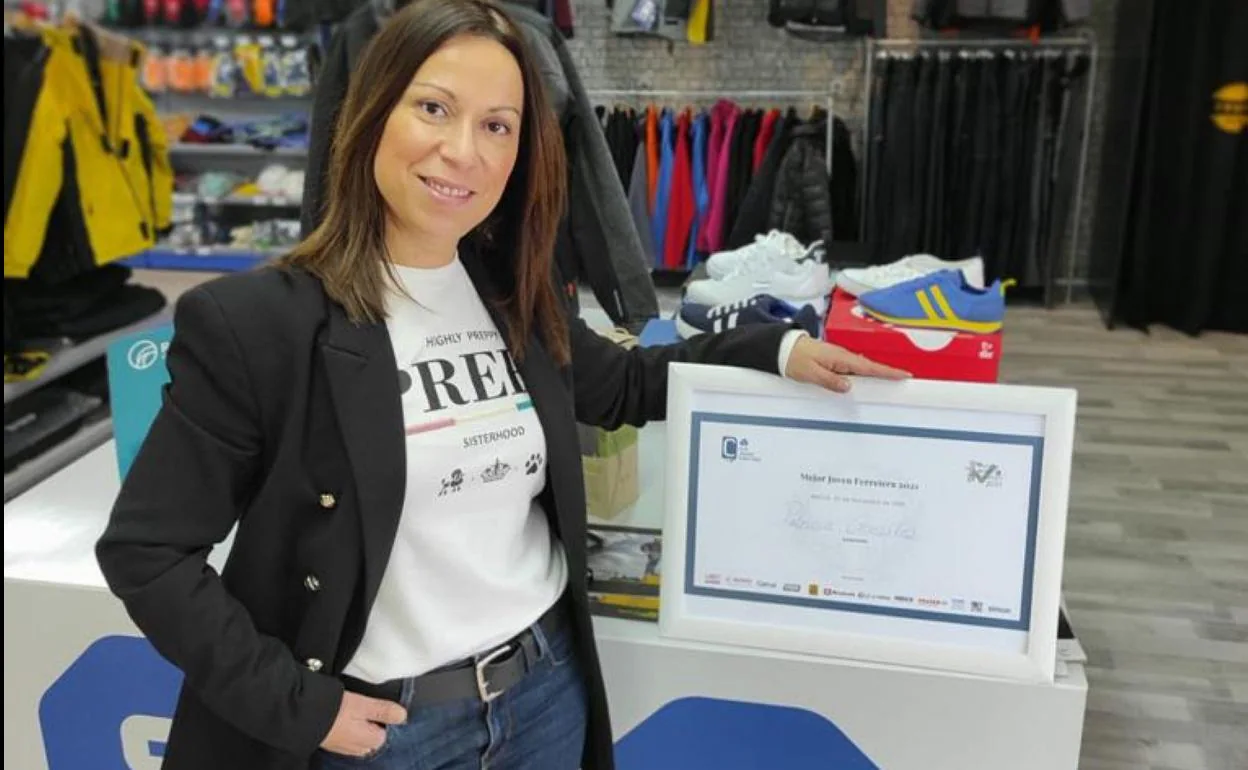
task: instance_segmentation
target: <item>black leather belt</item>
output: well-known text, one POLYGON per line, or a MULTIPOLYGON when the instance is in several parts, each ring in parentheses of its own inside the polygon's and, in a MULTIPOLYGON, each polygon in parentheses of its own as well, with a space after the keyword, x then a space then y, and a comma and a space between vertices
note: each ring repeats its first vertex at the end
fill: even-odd
MULTIPOLYGON (((414 678, 410 702, 404 705, 409 709, 466 699, 477 699, 488 704, 519 682, 536 664, 540 657, 540 649, 532 628, 528 628, 507 642, 477 658, 468 659, 414 678)), ((342 674, 341 678, 347 690, 361 695, 402 703, 404 678, 375 684, 342 674)), ((548 641, 563 630, 566 624, 566 610, 561 599, 537 621, 548 641)))

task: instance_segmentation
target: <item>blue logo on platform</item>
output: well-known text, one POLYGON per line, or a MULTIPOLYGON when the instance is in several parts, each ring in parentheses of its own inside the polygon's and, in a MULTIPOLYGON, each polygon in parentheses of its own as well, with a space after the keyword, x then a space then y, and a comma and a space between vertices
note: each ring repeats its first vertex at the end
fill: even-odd
POLYGON ((726 436, 722 438, 721 447, 721 457, 728 460, 736 460, 738 455, 739 446, 736 437, 726 436))
POLYGON ((851 740, 826 718, 806 710, 788 707, 704 698, 686 698, 669 703, 644 721, 617 742, 615 754, 618 770, 781 770, 814 768, 842 770, 880 770, 851 740))
POLYGON ((159 770, 182 677, 179 671, 157 654, 145 638, 111 635, 97 640, 50 686, 39 703, 39 718, 49 770, 159 770))

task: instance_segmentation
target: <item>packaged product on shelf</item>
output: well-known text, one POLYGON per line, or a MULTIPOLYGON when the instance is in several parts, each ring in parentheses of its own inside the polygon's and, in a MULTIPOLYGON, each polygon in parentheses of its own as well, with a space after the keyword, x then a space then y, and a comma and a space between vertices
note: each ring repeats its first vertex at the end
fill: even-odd
POLYGON ((283 93, 282 74, 282 54, 274 39, 268 36, 262 36, 259 41, 262 64, 263 85, 261 92, 266 96, 272 98, 280 97, 283 93))
POLYGON ((247 0, 224 0, 225 21, 227 26, 235 28, 244 28, 249 22, 250 15, 247 0))
POLYGON ((169 70, 168 53, 163 45, 156 43, 149 43, 142 70, 142 84, 144 89, 150 93, 163 93, 169 85, 169 70))
POLYGON ((261 95, 265 93, 265 76, 263 56, 261 46, 249 36, 241 35, 235 39, 234 48, 234 59, 238 74, 242 82, 252 94, 261 95))
POLYGON ((210 94, 215 97, 228 98, 235 96, 237 76, 237 67, 229 39, 224 36, 219 36, 214 39, 212 52, 213 60, 210 94))
POLYGON ((263 28, 267 28, 274 25, 275 17, 275 0, 255 0, 253 7, 253 21, 255 26, 263 28))
POLYGON ((282 89, 286 95, 301 97, 310 94, 312 90, 312 84, 307 49, 300 44, 299 39, 293 35, 286 35, 281 38, 281 59, 280 74, 282 89))
POLYGON ((194 60, 194 71, 195 89, 196 93, 211 94, 213 85, 215 61, 214 49, 210 43, 202 41, 195 47, 194 60))
POLYGON ((169 78, 169 89, 175 92, 184 94, 197 92, 197 85, 195 71, 195 62, 193 52, 189 46, 183 43, 176 46, 170 51, 168 68, 169 78))

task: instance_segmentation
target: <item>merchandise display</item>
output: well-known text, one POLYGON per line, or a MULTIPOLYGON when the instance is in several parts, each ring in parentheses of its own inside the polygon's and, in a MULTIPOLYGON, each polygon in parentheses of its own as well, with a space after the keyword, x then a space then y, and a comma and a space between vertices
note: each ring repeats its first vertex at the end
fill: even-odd
POLYGON ((817 241, 806 247, 789 233, 771 229, 766 235, 757 235, 753 242, 737 248, 713 253, 706 261, 707 275, 712 279, 723 279, 734 273, 741 271, 755 272, 767 270, 774 265, 782 267, 788 262, 797 262, 810 255, 811 250, 823 247, 823 242, 817 241))
POLYGON ((42 279, 52 282, 129 256, 149 247, 169 224, 172 183, 166 136, 151 99, 138 86, 136 62, 142 58, 142 46, 88 23, 70 20, 57 25, 43 23, 14 27, 6 37, 5 208, 4 269, 5 279, 42 279), (101 82, 117 84, 109 88, 98 87, 101 82))
POLYGON ((796 306, 813 305, 820 314, 826 309, 826 300, 834 285, 834 277, 829 266, 814 255, 804 260, 783 265, 774 263, 770 264, 748 265, 720 279, 691 280, 686 287, 685 301, 708 305, 719 305, 737 302, 759 294, 768 294, 796 306))
POLYGON ((889 264, 862 268, 846 268, 838 273, 836 281, 837 288, 851 295, 856 296, 891 286, 942 270, 958 270, 962 272, 968 285, 977 288, 983 288, 985 279, 983 257, 973 257, 963 260, 944 260, 929 254, 918 254, 908 256, 889 264))
POLYGON ((681 337, 687 339, 700 334, 719 332, 745 325, 773 323, 797 323, 813 337, 818 338, 821 334, 821 319, 814 306, 805 304, 798 307, 766 294, 758 294, 744 300, 713 306, 686 302, 680 310, 675 324, 681 337))
POLYGON ((833 293, 823 333, 824 339, 879 362, 904 369, 917 378, 974 382, 997 382, 1003 347, 1004 331, 987 334, 942 329, 920 328, 883 322, 871 317, 855 297, 838 289, 833 293))
POLYGON ((1002 328, 1005 314, 1005 284, 998 280, 986 288, 973 287, 960 270, 943 270, 870 292, 859 297, 859 302, 867 314, 878 320, 902 326, 960 331, 982 334, 997 332, 1002 328))
POLYGON ((876 265, 916 253, 938 254, 953 259, 982 255, 988 277, 1015 277, 1020 286, 1051 293, 1070 212, 1080 191, 1080 149, 1090 58, 1085 42, 1065 46, 1032 45, 976 47, 975 42, 937 41, 912 51, 876 50, 870 61, 870 97, 867 133, 865 205, 866 236, 876 265))
POLYGON ((144 88, 152 93, 202 94, 217 98, 308 96, 312 89, 310 44, 295 35, 250 37, 246 35, 201 37, 193 36, 172 41, 153 35, 143 64, 142 81, 144 88))
POLYGON ((183 127, 181 131, 174 134, 181 145, 246 145, 260 150, 289 149, 303 149, 307 147, 309 127, 306 115, 294 113, 263 118, 247 119, 228 122, 204 113, 194 117, 176 114, 162 116, 170 127, 183 127))
POLYGON ((1046 30, 1051 30, 1086 22, 1092 10, 1092 0, 1007 0, 1003 2, 987 2, 960 0, 913 0, 913 17, 923 25, 938 30, 960 29, 999 30, 1004 31, 1024 27, 1034 27, 1046 30))
POLYGON ((216 27, 228 29, 262 29, 300 30, 314 22, 313 8, 317 3, 297 0, 108 0, 104 5, 103 21, 110 25, 129 28, 157 28, 175 30, 186 30, 204 27, 216 27))
POLYGON ((648 260, 656 271, 689 271, 709 256, 754 244, 756 237, 780 230, 803 242, 829 242, 835 237, 851 241, 857 233, 856 167, 847 130, 840 119, 831 119, 821 106, 806 120, 793 108, 750 109, 724 98, 709 109, 649 107, 639 111, 621 107, 598 109, 621 183, 627 187, 633 220, 642 237, 648 260), (832 172, 829 176, 826 147, 830 139, 833 147, 832 172))

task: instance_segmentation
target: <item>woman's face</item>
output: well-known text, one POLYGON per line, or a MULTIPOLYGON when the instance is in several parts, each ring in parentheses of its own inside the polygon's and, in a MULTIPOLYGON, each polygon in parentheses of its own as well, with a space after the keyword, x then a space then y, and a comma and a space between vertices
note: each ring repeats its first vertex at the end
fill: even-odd
POLYGON ((466 36, 450 39, 422 64, 387 120, 374 161, 374 177, 395 224, 408 231, 439 241, 458 240, 483 221, 497 205, 515 164, 519 145, 524 89, 520 68, 511 53, 500 44, 485 38, 466 36))

